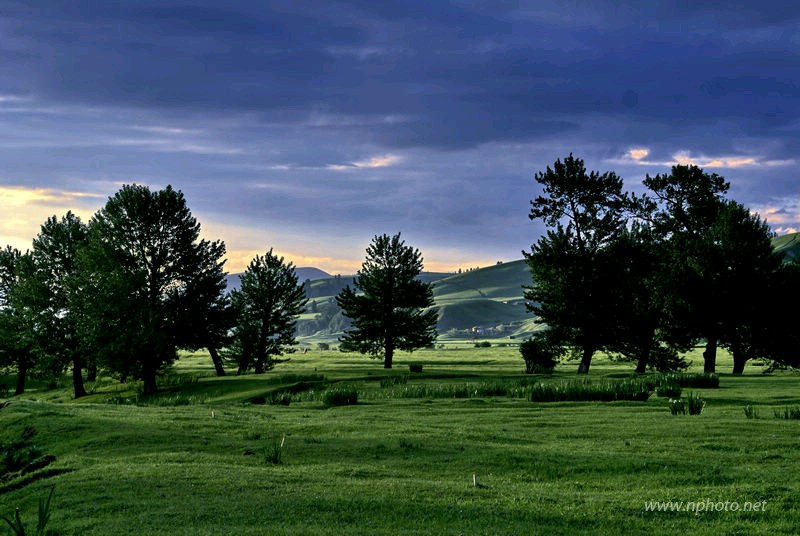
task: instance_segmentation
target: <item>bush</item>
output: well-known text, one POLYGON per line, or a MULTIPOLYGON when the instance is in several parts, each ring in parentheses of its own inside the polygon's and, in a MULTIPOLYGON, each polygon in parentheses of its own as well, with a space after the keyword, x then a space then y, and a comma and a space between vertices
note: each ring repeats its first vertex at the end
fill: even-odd
POLYGON ((334 406, 355 405, 358 401, 358 392, 355 388, 347 386, 336 386, 325 391, 322 395, 322 401, 325 406, 330 407, 334 406))
POLYGON ((538 334, 522 342, 519 346, 519 350, 525 363, 527 374, 542 373, 548 373, 552 372, 561 356, 564 352, 560 346, 552 344, 544 334, 538 334))
POLYGON ((487 341, 484 341, 480 342, 476 342, 474 345, 475 348, 489 348, 492 346, 491 342, 487 341))
POLYGON ((409 364, 409 371, 413 373, 421 373, 423 370, 423 365, 421 364, 409 364))
POLYGON ((749 404, 744 407, 744 413, 747 419, 757 419, 758 417, 758 413, 754 406, 753 406, 749 404))
POLYGON ((327 343, 323 342, 319 342, 317 345, 318 349, 323 351, 327 351, 330 350, 330 345, 327 343))

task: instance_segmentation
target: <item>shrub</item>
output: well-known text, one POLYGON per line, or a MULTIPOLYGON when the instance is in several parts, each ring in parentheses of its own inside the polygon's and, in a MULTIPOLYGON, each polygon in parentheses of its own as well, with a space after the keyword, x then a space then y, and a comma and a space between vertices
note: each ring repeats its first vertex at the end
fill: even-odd
POLYGON ((330 345, 327 343, 323 342, 319 342, 317 345, 318 349, 323 351, 327 351, 330 350, 330 345))
POLYGON ((358 403, 358 392, 355 388, 347 386, 337 386, 323 391, 322 398, 323 404, 328 407, 336 406, 353 405, 358 403))
POLYGON ((491 342, 487 341, 484 341, 480 342, 476 342, 474 345, 475 348, 489 348, 492 346, 491 342))
POLYGON ((744 413, 747 419, 756 419, 758 418, 758 414, 754 406, 753 406, 749 404, 744 407, 744 413))
POLYGON ((563 355, 563 349, 559 346, 553 344, 545 334, 538 334, 522 342, 519 346, 519 350, 525 363, 527 374, 540 373, 549 373, 553 371, 561 355, 563 355))
POLYGON ((409 364, 409 371, 413 373, 421 373, 423 370, 423 365, 421 364, 409 364))
POLYGON ((718 388, 720 380, 719 375, 712 373, 666 373, 657 375, 652 378, 652 385, 656 387, 668 384, 674 384, 683 388, 718 388))

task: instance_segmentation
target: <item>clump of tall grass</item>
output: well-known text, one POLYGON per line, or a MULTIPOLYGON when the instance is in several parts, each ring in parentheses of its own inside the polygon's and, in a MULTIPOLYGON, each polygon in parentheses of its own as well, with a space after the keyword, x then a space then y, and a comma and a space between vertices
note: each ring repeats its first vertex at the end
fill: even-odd
POLYGON ((706 400, 698 395, 693 393, 690 393, 685 400, 681 398, 669 400, 668 406, 672 415, 683 415, 687 414, 692 415, 697 415, 701 414, 706 405, 706 400))
POLYGON ((397 375, 393 376, 389 376, 385 377, 380 380, 380 388, 388 388, 393 387, 397 385, 405 385, 408 383, 409 377, 408 375, 397 375))
POLYGON ((597 401, 605 402, 610 401, 645 401, 651 396, 651 391, 645 383, 637 380, 609 381, 576 380, 572 381, 538 383, 530 387, 529 400, 533 402, 597 401))
POLYGON ((334 386, 323 391, 322 396, 322 402, 326 407, 350 405, 354 405, 357 404, 359 395, 358 390, 350 386, 334 386))
POLYGON ((655 389, 658 386, 673 384, 683 388, 718 388, 720 381, 719 375, 712 373, 663 373, 658 374, 651 378, 651 383, 655 389))
POLYGON ((753 405, 747 404, 749 405, 744 406, 744 413, 747 419, 757 419, 758 417, 758 413, 756 409, 753 405))
POLYGON ((673 383, 665 383, 655 387, 655 393, 658 397, 671 398, 679 398, 682 392, 682 388, 680 385, 673 383))
POLYGON ((310 382, 321 382, 325 380, 325 376, 321 374, 316 374, 310 373, 304 374, 286 373, 274 377, 268 378, 267 382, 280 384, 287 383, 310 382))
POLYGON ((409 399, 424 398, 431 399, 500 397, 511 396, 517 396, 523 391, 521 382, 497 381, 487 382, 464 383, 454 384, 417 384, 397 386, 380 391, 379 397, 389 399, 398 398, 409 399))
POLYGON ((2 518, 12 531, 15 536, 24 536, 27 534, 32 534, 35 536, 44 536, 50 532, 45 529, 50 519, 51 502, 56 485, 52 485, 49 494, 47 498, 41 497, 38 500, 38 515, 37 524, 34 532, 26 531, 25 525, 22 521, 19 507, 15 510, 13 518, 4 516, 2 518))
POLYGON ((276 439, 269 445, 264 448, 262 452, 265 462, 270 464, 277 465, 282 462, 282 454, 285 440, 285 436, 284 434, 280 440, 276 439))
POLYGON ((149 395, 138 394, 134 396, 113 396, 106 399, 106 403, 117 405, 133 405, 145 407, 173 407, 195 405, 205 404, 209 398, 208 394, 186 394, 180 393, 165 393, 149 395))
POLYGON ((800 420, 800 406, 792 408, 788 407, 781 410, 778 409, 774 410, 774 417, 778 419, 793 420, 800 420))

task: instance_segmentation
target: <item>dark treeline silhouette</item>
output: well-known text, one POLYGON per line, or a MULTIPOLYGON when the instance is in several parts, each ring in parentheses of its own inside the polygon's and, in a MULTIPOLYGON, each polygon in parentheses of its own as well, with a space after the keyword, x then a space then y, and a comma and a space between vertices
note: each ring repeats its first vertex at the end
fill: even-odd
MULTIPOLYGON (((311 303, 291 264, 269 252, 252 260, 237 291, 227 293, 223 242, 200 240, 200 226, 187 207, 183 194, 169 186, 157 192, 140 185, 124 185, 86 224, 71 212, 47 220, 25 254, 9 246, 0 250, 0 369, 16 372, 15 394, 23 393, 29 375, 59 376, 71 368, 75 398, 86 395, 85 381, 93 381, 100 369, 123 380, 141 380, 144 394, 157 392, 157 377, 177 359, 178 350, 208 349, 217 375, 224 375, 226 365, 261 373, 271 369, 296 343, 296 320, 306 307, 342 327, 341 348, 383 357, 385 367, 391 367, 394 350, 410 350, 432 344, 437 334, 431 284, 421 282, 422 256, 397 236, 376 235, 356 278, 336 278, 338 296, 327 303, 311 303)), ((727 196, 729 185, 723 178, 694 166, 674 166, 669 173, 645 177, 646 194, 637 196, 623 190, 623 181, 614 172, 587 172, 582 160, 570 156, 534 176, 542 191, 531 203, 529 218, 542 221, 548 230, 524 255, 533 280, 524 290, 529 310, 548 326, 536 348, 577 355, 580 373, 588 373, 593 355, 600 350, 636 363, 636 371, 681 369, 687 365, 680 355, 697 344, 704 344, 704 371, 715 372, 717 348, 728 348, 734 359, 733 373, 741 373, 749 359, 762 358, 784 366, 800 366, 797 349, 800 335, 784 308, 786 292, 800 285, 800 264, 783 259, 772 247, 773 233, 761 218, 727 196)))
POLYGON ((785 261, 772 247, 773 234, 767 224, 741 204, 725 197, 730 186, 723 178, 694 166, 675 165, 670 173, 645 177, 646 195, 638 196, 624 191, 622 180, 612 172, 586 171, 583 161, 571 155, 534 176, 543 193, 531 202, 530 218, 543 221, 548 231, 524 254, 534 281, 525 291, 530 310, 549 326, 543 335, 550 347, 575 352, 580 359, 578 373, 588 373, 592 356, 601 349, 637 362, 636 372, 644 372, 648 366, 661 370, 676 370, 687 365, 678 355, 699 343, 704 344, 704 371, 715 373, 717 347, 729 349, 734 359, 733 373, 742 373, 747 360, 762 357, 783 365, 797 366, 798 335, 784 311, 784 290, 800 284, 800 265, 785 261))

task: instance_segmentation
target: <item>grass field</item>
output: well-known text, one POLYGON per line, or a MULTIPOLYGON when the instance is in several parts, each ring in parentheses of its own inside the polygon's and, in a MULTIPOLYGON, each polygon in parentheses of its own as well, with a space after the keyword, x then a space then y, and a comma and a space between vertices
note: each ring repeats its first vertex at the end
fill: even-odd
MULTIPOLYGON (((523 364, 515 347, 480 348, 450 346, 396 356, 396 369, 384 372, 379 361, 333 351, 300 354, 263 376, 213 378, 209 359, 201 353, 183 357, 170 377, 162 379, 163 395, 137 401, 136 386, 100 379, 87 399, 71 401, 69 388, 41 389, 0 402, 0 432, 5 442, 31 428, 37 432, 30 441, 56 460, 43 468, 0 483, 0 515, 11 515, 17 506, 28 525, 35 526, 37 500, 55 486, 49 529, 60 535, 465 534, 796 534, 800 521, 800 484, 797 478, 800 420, 774 418, 774 412, 800 406, 800 377, 789 373, 763 375, 758 367, 749 366, 742 377, 731 377, 728 356, 720 357, 721 380, 719 389, 683 389, 707 399, 702 415, 670 415, 667 399, 653 396, 646 402, 584 402, 534 403, 518 397, 427 398, 392 398, 387 376, 397 377, 398 386, 428 386, 432 391, 451 385, 520 381, 523 364), (357 405, 326 407, 317 396, 322 386, 357 389, 357 405), (690 511, 648 511, 648 501, 695 501, 690 511), (296 392, 289 406, 264 403, 273 393, 296 392), (411 363, 423 365, 422 373, 407 373, 411 363), (759 418, 746 418, 744 408, 750 405, 759 418)), ((633 366, 596 358, 590 378, 616 380, 630 375, 633 366)), ((536 377, 539 382, 573 380, 577 364, 561 364, 553 377, 536 377)))

